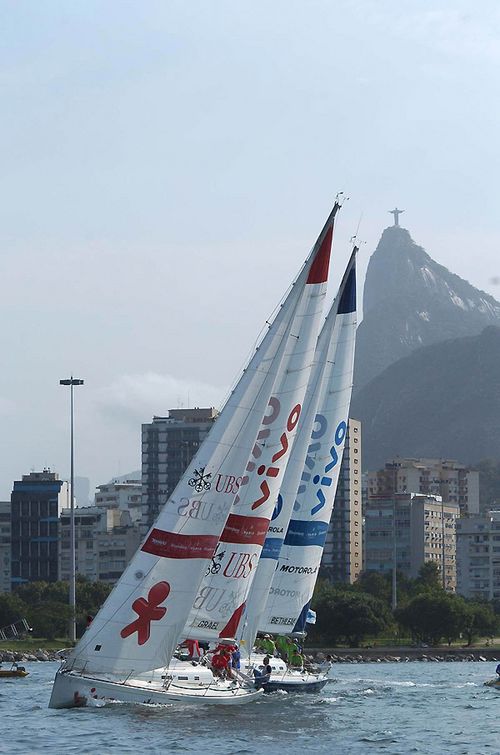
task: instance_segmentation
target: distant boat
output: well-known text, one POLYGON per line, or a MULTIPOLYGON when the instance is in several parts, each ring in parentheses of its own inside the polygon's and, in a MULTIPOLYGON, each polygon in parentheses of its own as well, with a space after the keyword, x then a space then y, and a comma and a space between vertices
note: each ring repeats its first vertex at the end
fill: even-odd
POLYGON ((29 674, 23 666, 19 666, 18 664, 14 662, 10 669, 4 669, 0 663, 0 679, 7 678, 21 678, 25 677, 29 674))

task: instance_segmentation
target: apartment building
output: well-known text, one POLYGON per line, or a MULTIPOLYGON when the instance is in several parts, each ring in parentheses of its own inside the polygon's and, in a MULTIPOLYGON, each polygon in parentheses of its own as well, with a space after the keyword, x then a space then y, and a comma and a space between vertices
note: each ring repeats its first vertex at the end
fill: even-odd
POLYGON ((59 518, 63 508, 69 501, 69 487, 67 482, 60 480, 57 473, 45 469, 41 472, 33 472, 22 476, 22 480, 15 481, 11 497, 11 588, 27 582, 38 581, 57 581, 59 573, 58 562, 59 518))
POLYGON ((363 567, 363 556, 361 468, 361 423, 357 420, 349 419, 334 506, 327 535, 321 564, 322 574, 333 582, 354 583, 363 567))
POLYGON ((461 519, 457 521, 457 592, 466 597, 487 600, 500 599, 500 511, 491 511, 485 514, 461 519))
POLYGON ((395 494, 415 493, 425 495, 438 495, 445 501, 459 504, 461 516, 479 513, 479 473, 454 460, 436 459, 423 459, 402 458, 398 457, 386 463, 383 469, 368 473, 368 496, 390 497, 395 494))
POLYGON ((142 529, 147 530, 155 520, 161 508, 167 501, 182 475, 210 430, 218 415, 217 409, 212 408, 171 409, 166 417, 154 417, 152 423, 142 424, 142 529))
POLYGON ((454 591, 456 587, 456 524, 461 511, 458 503, 444 502, 440 496, 406 493, 401 493, 388 498, 371 496, 368 500, 365 512, 364 524, 365 570, 386 573, 392 571, 394 566, 408 577, 415 578, 421 566, 428 561, 436 562, 443 579, 443 585, 447 591, 454 591))

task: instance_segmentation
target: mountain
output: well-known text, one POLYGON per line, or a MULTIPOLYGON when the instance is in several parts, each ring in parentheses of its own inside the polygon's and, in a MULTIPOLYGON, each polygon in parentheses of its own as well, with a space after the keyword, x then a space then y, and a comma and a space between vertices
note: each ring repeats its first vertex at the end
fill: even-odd
POLYGON ((448 339, 478 334, 488 325, 500 325, 500 303, 434 261, 424 250, 413 241, 408 231, 397 225, 384 230, 376 250, 370 259, 364 289, 364 318, 358 329, 354 384, 356 392, 387 367, 418 348, 448 339))
POLYGON ((500 328, 489 326, 479 335, 453 339, 419 349, 388 367, 353 397, 350 415, 362 421, 363 469, 376 469, 395 456, 457 459, 464 463, 473 463, 486 458, 500 458, 500 328))

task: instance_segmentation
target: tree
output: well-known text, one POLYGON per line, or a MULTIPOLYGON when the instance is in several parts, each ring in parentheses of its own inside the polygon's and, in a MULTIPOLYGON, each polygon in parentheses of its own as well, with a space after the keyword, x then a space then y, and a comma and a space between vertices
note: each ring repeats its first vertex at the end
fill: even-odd
POLYGON ((15 593, 0 593, 0 628, 4 627, 27 617, 28 607, 24 601, 15 593))
POLYGON ((358 646, 363 639, 368 636, 374 636, 387 629, 391 626, 392 618, 389 608, 383 601, 366 593, 330 588, 330 590, 323 588, 313 605, 318 615, 313 635, 319 636, 322 640, 330 644, 345 642, 351 646, 358 646))
POLYGON ((371 571, 366 571, 361 573, 355 583, 355 588, 359 591, 369 594, 378 599, 383 601, 389 605, 391 604, 392 592, 392 588, 389 574, 389 580, 383 575, 377 572, 371 571))
POLYGON ((466 617, 466 605, 463 599, 448 594, 441 590, 434 592, 424 592, 411 599, 407 605, 395 611, 395 618, 402 626, 408 629, 416 640, 433 645, 438 644, 444 637, 450 645, 452 640, 457 638, 464 629, 466 617))
POLYGON ((440 570, 437 564, 432 561, 427 561, 422 564, 419 570, 417 578, 414 581, 413 588, 415 593, 417 594, 428 591, 442 590, 442 580, 440 570))
POLYGON ((498 628, 498 619, 493 610, 492 606, 486 603, 470 602, 465 605, 465 613, 464 632, 467 638, 467 646, 471 645, 475 637, 495 636, 498 628))

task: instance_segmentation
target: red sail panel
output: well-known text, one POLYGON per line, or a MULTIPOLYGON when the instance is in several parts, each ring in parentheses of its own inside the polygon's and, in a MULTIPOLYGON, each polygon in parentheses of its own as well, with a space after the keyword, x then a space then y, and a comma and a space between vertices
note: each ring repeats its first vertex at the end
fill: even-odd
POLYGON ((230 514, 220 539, 221 542, 240 544, 247 544, 262 545, 266 537, 269 526, 269 519, 261 517, 253 517, 230 514))
POLYGON ((333 225, 330 225, 312 263, 307 280, 307 284, 314 284, 326 282, 328 278, 328 274, 330 257, 333 234, 333 225))
POLYGON ((143 551, 159 557, 179 559, 188 559, 199 558, 208 559, 212 557, 218 542, 217 536, 205 535, 185 535, 153 529, 141 549, 143 551))

